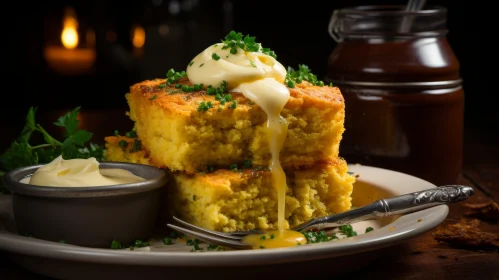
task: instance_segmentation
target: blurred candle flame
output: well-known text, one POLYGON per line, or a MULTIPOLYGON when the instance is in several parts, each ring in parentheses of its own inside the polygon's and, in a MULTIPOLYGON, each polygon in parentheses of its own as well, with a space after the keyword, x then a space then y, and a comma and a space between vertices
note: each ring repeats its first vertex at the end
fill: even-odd
POLYGON ((69 7, 66 11, 63 21, 63 29, 61 35, 61 41, 64 47, 68 49, 73 49, 77 47, 78 45, 79 40, 77 30, 78 26, 78 22, 76 18, 76 16, 73 9, 69 7))
POLYGON ((62 31, 60 35, 60 39, 62 44, 50 45, 45 46, 44 51, 44 56, 49 66, 60 74, 65 75, 80 75, 90 71, 96 59, 96 52, 94 48, 95 42, 95 35, 93 29, 87 29, 83 36, 83 42, 87 45, 79 43, 78 25, 79 25, 76 14, 73 8, 69 7, 64 10, 64 15, 62 19, 62 31))
POLYGON ((132 36, 132 43, 135 48, 141 48, 144 46, 145 42, 145 31, 143 27, 139 26, 135 26, 133 29, 132 36))

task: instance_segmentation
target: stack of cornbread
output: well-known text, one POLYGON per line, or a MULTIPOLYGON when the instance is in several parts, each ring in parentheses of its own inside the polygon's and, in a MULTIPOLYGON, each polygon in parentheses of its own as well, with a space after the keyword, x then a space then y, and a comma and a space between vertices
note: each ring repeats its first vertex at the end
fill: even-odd
MULTIPOLYGON (((169 213, 187 221, 212 230, 228 231, 257 229, 268 230, 277 229, 277 196, 268 167, 271 159, 266 127, 267 116, 263 110, 240 93, 230 93, 233 103, 223 105, 214 95, 210 95, 203 89, 192 92, 178 91, 183 85, 193 86, 185 76, 177 81, 181 86, 165 84, 165 79, 148 80, 132 86, 126 96, 130 109, 128 113, 135 124, 136 139, 119 136, 106 137, 106 160, 147 164, 167 169, 171 175, 169 187, 169 213), (210 110, 198 110, 202 102, 213 104, 210 110)), ((338 88, 329 86, 314 86, 304 81, 289 89, 290 97, 280 115, 288 122, 288 130, 280 156, 280 161, 285 171, 287 187, 285 205, 286 226, 293 227, 312 218, 345 211, 351 208, 351 196, 354 177, 348 173, 346 162, 338 155, 340 142, 344 128, 344 100, 338 88)))
POLYGON ((355 179, 348 172, 346 162, 339 157, 339 146, 344 128, 344 100, 338 88, 324 85, 302 64, 298 71, 287 69, 276 60, 275 53, 255 42, 255 38, 232 31, 219 43, 213 44, 192 59, 185 71, 180 72, 170 69, 166 79, 149 80, 133 85, 126 97, 130 109, 128 114, 135 123, 136 140, 118 136, 106 137, 106 160, 144 163, 168 170, 173 178, 168 188, 168 214, 209 229, 228 232, 238 230, 284 230, 314 218, 351 209, 352 186, 355 179))

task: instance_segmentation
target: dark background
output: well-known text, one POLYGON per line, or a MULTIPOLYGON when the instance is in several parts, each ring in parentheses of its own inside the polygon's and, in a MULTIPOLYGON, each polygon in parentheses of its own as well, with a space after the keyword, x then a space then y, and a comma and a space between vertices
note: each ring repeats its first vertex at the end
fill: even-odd
MULTIPOLYGON (((88 111, 102 109, 128 109, 124 96, 131 84, 147 79, 163 77, 169 68, 183 70, 192 57, 209 45, 220 40, 231 30, 253 35, 265 46, 274 49, 283 65, 307 64, 320 78, 325 75, 328 56, 337 44, 328 36, 327 26, 333 10, 349 6, 381 4, 405 4, 405 1, 362 1, 354 0, 318 1, 300 1, 184 0, 172 0, 126 1, 95 0, 91 1, 39 1, 32 3, 17 1, 12 3, 2 20, 7 29, 3 47, 4 59, 2 63, 3 94, 0 100, 1 136, 0 148, 4 148, 22 128, 25 114, 30 106, 38 106, 40 113, 83 106, 81 110, 88 111), (66 75, 49 67, 44 57, 44 48, 48 45, 60 42, 64 8, 70 6, 75 9, 79 25, 80 44, 85 45, 85 32, 90 29, 94 30, 97 55, 95 63, 89 71, 78 75, 66 75), (130 39, 131 27, 141 25, 145 31, 145 44, 141 50, 134 50, 130 39)), ((489 93, 489 85, 481 76, 483 51, 479 48, 482 28, 477 21, 471 20, 474 7, 464 5, 464 1, 427 1, 428 5, 445 6, 448 10, 448 39, 460 63, 466 98, 465 118, 467 124, 480 125, 496 118, 487 113, 496 106, 485 98, 489 93)))

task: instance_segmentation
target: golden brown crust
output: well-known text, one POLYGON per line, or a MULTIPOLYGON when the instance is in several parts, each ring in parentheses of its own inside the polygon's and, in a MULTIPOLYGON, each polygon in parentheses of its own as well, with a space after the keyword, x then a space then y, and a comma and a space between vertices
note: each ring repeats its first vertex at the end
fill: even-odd
MULTIPOLYGON (((149 99, 167 111, 182 114, 188 114, 193 111, 196 111, 200 103, 204 101, 206 102, 210 101, 215 104, 219 104, 214 95, 208 95, 206 91, 202 90, 194 92, 184 92, 180 89, 175 88, 174 85, 164 86, 167 79, 156 79, 152 80, 146 80, 135 84, 130 87, 130 94, 139 94, 145 98, 149 99)), ((289 109, 312 107, 322 109, 322 108, 344 106, 344 99, 338 87, 324 86, 314 86, 305 81, 296 85, 296 88, 289 88, 290 92, 290 98, 285 107, 289 109)), ((237 100, 238 110, 249 110, 253 107, 249 105, 252 102, 240 93, 235 92, 231 92, 233 100, 237 100)), ((193 85, 187 78, 182 78, 177 83, 183 85, 193 85)))

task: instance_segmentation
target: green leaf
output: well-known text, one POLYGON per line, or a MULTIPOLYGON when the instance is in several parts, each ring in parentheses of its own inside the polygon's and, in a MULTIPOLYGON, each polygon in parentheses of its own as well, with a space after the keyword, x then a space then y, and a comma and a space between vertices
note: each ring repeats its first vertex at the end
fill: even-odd
POLYGON ((32 130, 36 130, 36 127, 35 116, 37 108, 35 107, 30 107, 30 108, 26 117, 26 127, 32 130))
POLYGON ((8 149, 8 150, 3 153, 0 157, 0 166, 2 170, 10 171, 16 168, 21 167, 25 165, 38 164, 38 156, 32 153, 32 151, 29 146, 29 144, 25 141, 17 142, 19 141, 14 141, 8 149))
POLYGON ((93 134, 85 130, 77 130, 77 131, 70 136, 70 137, 75 144, 79 146, 83 146, 86 142, 90 140, 93 135, 93 134))
POLYGON ((63 159, 71 159, 76 157, 78 151, 76 146, 72 139, 70 138, 68 138, 63 142, 62 147, 62 155, 63 159))
POLYGON ((75 133, 78 127, 78 125, 79 121, 77 120, 78 112, 80 108, 81 107, 76 107, 75 109, 60 117, 58 119, 54 124, 65 128, 68 135, 69 136, 70 136, 75 133))
POLYGON ((93 157, 97 159, 95 160, 102 161, 104 160, 104 153, 105 151, 104 147, 93 143, 90 143, 88 147, 80 148, 78 150, 78 158, 88 158, 93 157))
POLYGON ((47 163, 52 161, 61 154, 61 148, 58 146, 56 146, 51 148, 37 149, 36 152, 34 152, 38 157, 38 162, 41 163, 47 163))
POLYGON ((21 133, 17 138, 4 153, 0 154, 0 189, 1 187, 1 178, 6 172, 19 167, 37 164, 45 164, 50 162, 62 154, 64 159, 85 158, 94 157, 99 161, 104 160, 104 147, 90 143, 88 143, 93 134, 85 130, 78 130, 78 122, 77 117, 80 106, 62 116, 53 124, 65 128, 67 138, 62 142, 53 137, 40 125, 36 123, 35 116, 37 108, 32 106, 27 113, 25 125, 21 133), (30 146, 30 140, 33 133, 40 133, 45 142, 34 146, 30 146))
POLYGON ((36 112, 36 108, 32 107, 31 107, 28 112, 27 116, 26 117, 26 122, 21 133, 18 137, 17 140, 22 142, 23 141, 28 141, 30 138, 32 134, 36 129, 35 118, 34 116, 36 112))
POLYGON ((60 142, 55 139, 46 131, 40 126, 42 125, 37 125, 37 131, 39 131, 42 135, 45 141, 49 144, 53 145, 60 144, 60 142))

